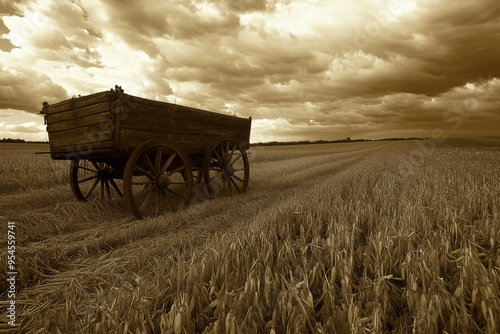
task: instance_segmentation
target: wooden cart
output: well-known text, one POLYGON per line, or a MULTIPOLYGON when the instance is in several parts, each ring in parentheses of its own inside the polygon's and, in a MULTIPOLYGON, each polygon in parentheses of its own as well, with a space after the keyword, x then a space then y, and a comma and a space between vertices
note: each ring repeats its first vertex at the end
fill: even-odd
POLYGON ((191 201, 195 184, 209 198, 240 193, 246 191, 249 180, 249 165, 246 151, 249 146, 251 119, 236 117, 164 102, 155 101, 126 94, 117 85, 114 89, 86 96, 72 98, 52 105, 44 102, 42 112, 48 129, 51 158, 70 160, 70 182, 72 191, 78 200, 85 201, 123 196, 130 209, 137 218, 177 210, 191 201))

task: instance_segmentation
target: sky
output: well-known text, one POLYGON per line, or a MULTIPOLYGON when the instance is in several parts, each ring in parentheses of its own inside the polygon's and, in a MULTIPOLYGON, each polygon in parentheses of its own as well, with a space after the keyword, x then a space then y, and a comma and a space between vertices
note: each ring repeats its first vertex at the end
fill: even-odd
POLYGON ((38 114, 44 101, 52 104, 76 95, 86 95, 120 86, 129 94, 253 119, 251 142, 308 140, 353 138, 491 136, 500 136, 500 1, 496 0, 268 0, 165 1, 151 0, 89 0, 81 1, 51 0, 0 0, 0 138, 20 138, 28 140, 48 140, 42 116, 38 114))

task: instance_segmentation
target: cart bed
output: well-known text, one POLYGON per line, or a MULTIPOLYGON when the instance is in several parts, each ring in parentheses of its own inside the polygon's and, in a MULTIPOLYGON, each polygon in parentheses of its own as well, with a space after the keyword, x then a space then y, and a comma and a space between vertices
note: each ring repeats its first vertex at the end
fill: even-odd
POLYGON ((223 135, 234 138, 244 147, 248 148, 251 125, 251 118, 243 118, 221 114, 170 103, 151 100, 125 94, 119 86, 114 89, 82 97, 69 99, 52 105, 45 103, 41 112, 45 118, 49 138, 51 155, 53 159, 71 159, 80 158, 93 159, 93 157, 106 156, 110 158, 128 157, 134 148, 145 141, 151 139, 159 139, 178 146, 188 154, 204 154, 210 144, 216 138, 223 135))

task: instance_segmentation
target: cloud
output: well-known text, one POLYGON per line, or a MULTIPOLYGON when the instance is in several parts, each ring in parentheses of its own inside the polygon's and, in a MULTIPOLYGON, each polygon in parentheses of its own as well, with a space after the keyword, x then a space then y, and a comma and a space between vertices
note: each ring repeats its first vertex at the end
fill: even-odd
MULTIPOLYGON (((12 139, 21 138, 26 140, 39 141, 47 141, 47 134, 45 128, 43 124, 43 119, 37 119, 31 115, 23 115, 25 116, 17 117, 7 116, 7 121, 0 121, 0 138, 14 138, 12 139), (20 123, 16 122, 21 119, 25 120, 20 123)), ((0 114, 4 115, 4 113, 0 111, 0 114)))
POLYGON ((41 131, 45 130, 45 126, 39 124, 35 122, 29 122, 17 125, 10 125, 5 123, 7 122, 1 122, 0 124, 0 128, 7 132, 15 132, 38 133, 41 131))
POLYGON ((94 46, 101 41, 101 34, 93 28, 93 22, 89 21, 87 13, 74 2, 50 1, 44 3, 39 2, 22 5, 23 13, 5 17, 3 20, 9 28, 10 32, 7 36, 10 43, 18 47, 15 61, 19 61, 20 55, 24 56, 24 61, 28 61, 32 64, 42 61, 56 63, 58 67, 63 64, 80 66, 85 68, 96 67, 102 67, 99 55, 94 51, 94 46))
POLYGON ((0 15, 1 13, 0 22, 0 50, 4 52, 9 52, 15 47, 8 38, 5 38, 4 35, 8 35, 10 29, 6 26, 2 17, 16 15, 21 17, 22 13, 17 7, 15 1, 10 1, 0 0, 0 15))
POLYGON ((10 31, 5 25, 3 21, 3 19, 1 19, 0 22, 0 50, 5 52, 9 52, 15 47, 9 40, 2 37, 4 34, 8 34, 10 31))
POLYGON ((10 16, 15 15, 20 16, 22 15, 22 11, 18 8, 20 1, 15 1, 17 0, 12 1, 6 0, 1 0, 0 3, 0 14, 2 14, 2 16, 10 16))
POLYGON ((272 10, 274 7, 272 3, 268 3, 268 1, 264 0, 227 0, 223 2, 225 2, 228 8, 236 12, 250 12, 263 11, 272 10))
POLYGON ((395 64, 394 59, 403 59, 407 66, 400 68, 402 76, 377 77, 372 82, 380 86, 379 93, 404 92, 435 96, 468 82, 477 80, 480 75, 486 76, 490 74, 495 77, 500 77, 500 68, 496 66, 500 52, 500 44, 492 42, 499 39, 497 18, 500 14, 500 2, 493 0, 483 2, 463 1, 459 3, 452 1, 421 1, 412 13, 399 20, 379 24, 376 19, 369 20, 347 39, 343 40, 343 48, 352 51, 361 50, 366 54, 370 54, 382 60, 395 64), (370 27, 378 25, 378 29, 370 32, 370 27))
POLYGON ((37 2, 2 3, 5 13, 0 55, 3 66, 0 76, 0 107, 37 112, 45 99, 51 104, 75 94, 85 95, 120 85, 130 94, 216 111, 254 117, 254 138, 319 139, 389 136, 403 134, 424 136, 439 126, 452 134, 494 132, 492 123, 498 125, 500 69, 497 65, 500 54, 499 29, 500 3, 496 0, 475 1, 429 0, 347 2, 338 0, 290 1, 183 0, 179 1, 129 1, 126 5, 116 0, 63 1, 45 0, 37 2), (458 127, 456 117, 463 121, 458 127))
POLYGON ((107 1, 103 9, 109 18, 101 23, 105 25, 128 44, 140 48, 153 58, 159 51, 154 40, 157 38, 164 39, 187 40, 198 40, 211 35, 221 36, 238 34, 239 26, 239 16, 220 3, 216 3, 196 1, 169 1, 165 2, 151 1, 129 1, 125 7, 122 2, 117 0, 107 1))
POLYGON ((64 88, 59 85, 54 83, 49 77, 28 68, 10 68, 3 65, 0 72, 0 109, 13 109, 26 111, 34 113, 41 111, 42 102, 47 101, 61 100, 69 97, 64 88))

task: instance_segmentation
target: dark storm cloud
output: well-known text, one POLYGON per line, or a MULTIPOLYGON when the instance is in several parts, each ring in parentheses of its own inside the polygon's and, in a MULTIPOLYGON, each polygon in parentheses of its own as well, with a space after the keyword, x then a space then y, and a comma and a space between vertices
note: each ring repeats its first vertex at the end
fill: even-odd
POLYGON ((14 16, 12 15, 21 16, 22 12, 17 8, 16 1, 12 1, 2 0, 0 3, 0 15, 2 16, 0 19, 0 50, 5 52, 9 52, 16 46, 11 43, 11 41, 2 37, 3 34, 8 34, 10 31, 4 23, 2 18, 5 16, 14 16))
MULTIPOLYGON (((307 39, 288 32, 270 28, 271 16, 263 23, 256 19, 242 27, 240 13, 269 10, 270 6, 257 3, 229 2, 224 7, 218 2, 216 8, 221 16, 206 27, 194 3, 188 2, 154 11, 137 8, 139 20, 135 23, 136 36, 166 37, 173 42, 165 46, 158 46, 158 51, 165 55, 165 78, 182 83, 195 83, 198 91, 178 92, 187 101, 200 107, 222 106, 223 102, 236 103, 238 112, 259 117, 288 118, 290 128, 305 123, 329 125, 398 124, 398 128, 414 127, 429 128, 421 124, 441 121, 443 113, 451 107, 445 103, 456 103, 463 95, 448 100, 444 94, 455 88, 481 81, 481 76, 500 77, 500 67, 496 66, 500 48, 498 23, 500 4, 491 0, 480 4, 470 1, 459 3, 447 1, 430 6, 425 2, 418 3, 416 8, 408 14, 380 23, 378 34, 367 34, 366 45, 357 48, 354 37, 375 21, 373 15, 357 15, 354 21, 362 27, 352 27, 352 33, 330 34, 331 28, 321 28, 322 35, 309 35, 307 39), (432 96, 442 101, 442 105, 427 105, 432 96), (169 14, 159 17, 158 13, 164 11, 175 13, 176 19, 169 14), (343 42, 355 47, 344 49, 337 46, 343 42), (312 108, 304 108, 305 103, 312 103, 312 108), (237 30, 237 36, 228 27, 237 30)), ((124 29, 134 25, 134 16, 117 8, 118 15, 128 24, 124 29)))
POLYGON ((11 109, 22 110, 33 113, 37 113, 41 110, 43 101, 60 101, 69 97, 63 87, 55 83, 47 76, 25 68, 15 70, 2 67, 0 74, 0 109, 11 109))
POLYGON ((131 45, 139 47, 151 56, 155 56, 159 52, 152 38, 185 39, 200 39, 206 36, 215 34, 219 36, 238 33, 239 25, 239 16, 226 8, 219 6, 214 7, 218 15, 209 16, 204 14, 200 8, 196 6, 194 2, 188 1, 166 2, 159 3, 155 1, 129 1, 125 7, 121 1, 115 0, 107 2, 107 12, 112 18, 112 30, 131 45))
POLYGON ((3 19, 0 19, 0 50, 5 52, 9 52, 15 47, 9 40, 2 37, 1 36, 3 34, 8 34, 10 31, 5 25, 3 21, 3 19))
POLYGON ((245 12, 264 11, 269 10, 274 8, 273 4, 270 3, 266 0, 226 0, 224 1, 230 9, 239 12, 245 12))
POLYGON ((67 96, 64 87, 73 94, 88 94, 120 84, 129 92, 149 98, 172 101, 205 109, 254 117, 257 132, 266 137, 266 131, 288 138, 344 138, 348 136, 385 136, 383 131, 397 134, 422 135, 438 126, 454 133, 493 128, 485 125, 488 120, 498 125, 500 86, 496 78, 500 78, 500 2, 496 0, 472 1, 433 0, 407 1, 367 1, 348 2, 329 0, 301 1, 230 0, 130 1, 126 3, 117 0, 76 2, 48 0, 46 4, 12 5, 2 2, 10 16, 0 28, 7 37, 0 48, 11 52, 10 62, 0 75, 0 107, 39 111, 25 91, 33 89, 37 106, 44 99, 54 102, 67 96), (24 69, 24 64, 36 64, 38 72, 24 69), (35 29, 24 29, 29 22, 35 23, 35 29), (461 117, 462 123, 457 125, 456 117, 461 117))
POLYGON ((22 11, 19 10, 18 5, 23 2, 22 1, 12 0, 1 0, 0 3, 0 14, 3 16, 22 16, 22 11))
MULTIPOLYGON (((490 74, 495 77, 500 77, 500 67, 498 61, 500 54, 500 32, 499 28, 500 2, 493 0, 487 1, 468 1, 458 2, 450 1, 419 3, 415 13, 398 23, 387 24, 383 27, 379 23, 379 33, 369 33, 370 22, 366 22, 365 29, 343 42, 355 51, 357 40, 363 51, 389 62, 396 56, 402 57, 411 68, 401 68, 401 75, 389 72, 380 74, 365 82, 369 92, 381 94, 396 92, 405 92, 435 96, 445 92, 454 87, 464 85, 468 82, 477 81, 481 75, 485 76, 490 74)), ((354 77, 350 82, 361 85, 361 81, 354 77)))
POLYGON ((47 49, 57 51, 66 51, 71 50, 72 46, 65 36, 64 33, 59 30, 54 29, 54 30, 44 32, 43 34, 38 34, 34 35, 31 39, 31 45, 39 49, 47 49))

